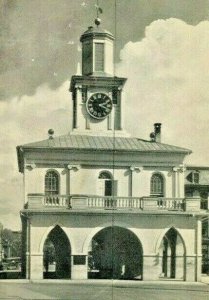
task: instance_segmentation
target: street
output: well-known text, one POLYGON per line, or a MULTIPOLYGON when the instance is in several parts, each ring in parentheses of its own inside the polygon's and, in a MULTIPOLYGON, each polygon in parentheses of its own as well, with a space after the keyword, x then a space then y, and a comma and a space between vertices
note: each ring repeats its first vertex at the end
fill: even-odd
POLYGON ((2 280, 0 283, 0 300, 14 299, 15 300, 39 300, 49 299, 56 300, 54 299, 71 300, 92 300, 96 299, 103 300, 134 300, 138 299, 143 300, 164 300, 162 299, 171 300, 205 300, 209 298, 209 286, 201 283, 169 282, 150 282, 118 281, 112 281, 108 280, 100 281, 76 282, 62 281, 32 282, 34 283, 23 281, 6 281, 2 280))

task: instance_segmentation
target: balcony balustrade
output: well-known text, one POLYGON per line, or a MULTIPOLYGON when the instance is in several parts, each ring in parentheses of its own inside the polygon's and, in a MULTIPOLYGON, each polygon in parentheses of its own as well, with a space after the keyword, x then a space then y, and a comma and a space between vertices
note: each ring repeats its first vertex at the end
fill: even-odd
POLYGON ((125 210, 158 211, 200 211, 200 198, 174 198, 152 197, 126 197, 106 196, 76 195, 55 195, 33 194, 29 194, 28 199, 27 208, 30 209, 69 209, 78 210, 82 209, 89 210, 125 210))

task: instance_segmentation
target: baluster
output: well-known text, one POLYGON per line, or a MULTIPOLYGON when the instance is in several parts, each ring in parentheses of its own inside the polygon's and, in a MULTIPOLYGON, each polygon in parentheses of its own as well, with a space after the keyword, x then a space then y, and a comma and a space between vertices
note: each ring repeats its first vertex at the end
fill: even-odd
POLYGON ((166 209, 168 204, 167 201, 167 199, 163 199, 162 197, 161 202, 161 207, 162 209, 166 209))
POLYGON ((100 196, 99 201, 99 207, 103 207, 103 200, 100 196))
POLYGON ((166 201, 168 202, 167 209, 172 209, 172 201, 173 203, 172 199, 170 199, 166 201))

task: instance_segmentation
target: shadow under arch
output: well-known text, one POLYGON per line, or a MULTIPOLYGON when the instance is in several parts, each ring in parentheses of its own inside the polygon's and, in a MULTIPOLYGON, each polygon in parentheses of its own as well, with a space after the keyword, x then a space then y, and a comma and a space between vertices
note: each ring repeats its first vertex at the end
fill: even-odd
POLYGON ((140 241, 136 235, 129 229, 117 226, 108 226, 98 231, 92 238, 89 245, 88 258, 88 278, 103 279, 115 279, 142 280, 143 274, 143 250, 142 245, 140 241))
POLYGON ((161 239, 160 243, 158 245, 158 252, 161 259, 161 277, 169 278, 174 279, 178 279, 185 280, 185 267, 186 259, 185 261, 186 254, 186 250, 185 243, 181 235, 178 230, 174 227, 171 227, 166 231, 161 239))
POLYGON ((56 225, 48 234, 45 240, 43 247, 43 278, 60 279, 71 278, 71 246, 68 238, 66 234, 60 226, 56 225))

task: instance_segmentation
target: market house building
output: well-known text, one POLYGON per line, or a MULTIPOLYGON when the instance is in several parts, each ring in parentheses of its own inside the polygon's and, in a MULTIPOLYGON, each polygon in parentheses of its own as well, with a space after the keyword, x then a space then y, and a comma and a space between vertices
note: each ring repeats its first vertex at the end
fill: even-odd
POLYGON ((54 136, 53 130, 49 130, 49 139, 17 147, 19 170, 24 176, 25 204, 21 213, 23 236, 23 273, 26 278, 34 279, 51 278, 64 278, 75 279, 102 278, 150 280, 175 279, 186 281, 200 281, 202 256, 201 243, 201 220, 207 216, 206 210, 201 210, 199 197, 185 197, 184 188, 184 158, 192 152, 187 149, 161 143, 161 123, 154 124, 154 131, 147 140, 129 136, 125 130, 123 88, 127 78, 116 77, 114 73, 113 53, 114 49, 114 36, 109 32, 103 29, 96 18, 96 27, 90 27, 81 35, 82 53, 82 75, 72 76, 70 88, 73 104, 72 115, 73 119, 72 130, 64 136, 54 136))

